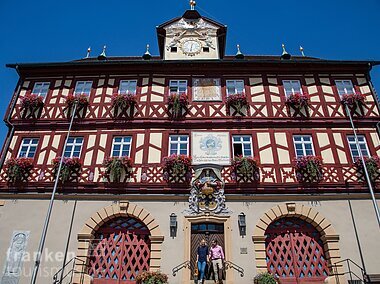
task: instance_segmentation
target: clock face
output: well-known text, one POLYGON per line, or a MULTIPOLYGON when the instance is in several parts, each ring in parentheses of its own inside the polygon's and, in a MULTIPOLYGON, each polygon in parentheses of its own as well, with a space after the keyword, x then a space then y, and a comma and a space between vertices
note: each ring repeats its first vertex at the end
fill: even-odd
POLYGON ((201 47, 202 47, 200 42, 196 40, 192 39, 188 40, 187 40, 182 43, 182 50, 186 55, 193 56, 201 51, 201 47))

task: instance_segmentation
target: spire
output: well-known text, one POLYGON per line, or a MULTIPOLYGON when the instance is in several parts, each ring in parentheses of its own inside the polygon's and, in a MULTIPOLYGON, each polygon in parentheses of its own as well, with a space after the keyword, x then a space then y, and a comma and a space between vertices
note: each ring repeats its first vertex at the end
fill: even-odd
POLYGON ((195 10, 196 3, 195 0, 190 0, 190 6, 191 10, 195 10))
POLYGON ((301 45, 300 47, 300 51, 303 57, 305 57, 304 50, 304 49, 301 45))
POLYGON ((152 57, 149 51, 149 47, 150 47, 148 43, 146 46, 146 52, 142 55, 144 56, 142 56, 144 60, 150 60, 152 57))
POLYGON ((89 58, 90 56, 91 51, 91 47, 88 47, 86 57, 84 58, 89 58))
POLYGON ((285 46, 286 45, 282 44, 283 54, 282 52, 281 59, 289 60, 291 57, 291 55, 286 51, 285 46))
POLYGON ((104 45, 103 48, 102 53, 98 56, 98 60, 106 60, 107 56, 106 55, 106 45, 104 45))
POLYGON ((244 55, 245 54, 241 53, 240 49, 240 45, 238 43, 237 48, 237 52, 235 56, 236 59, 244 59, 244 55))

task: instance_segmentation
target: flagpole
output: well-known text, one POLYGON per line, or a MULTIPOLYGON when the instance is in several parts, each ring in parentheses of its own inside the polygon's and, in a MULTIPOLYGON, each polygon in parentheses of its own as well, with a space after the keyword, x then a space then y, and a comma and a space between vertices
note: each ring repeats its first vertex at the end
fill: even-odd
POLYGON ((355 127, 352 118, 351 113, 349 109, 347 104, 345 102, 345 109, 348 116, 350 120, 351 126, 352 127, 355 139, 355 143, 358 150, 359 156, 362 163, 367 183, 370 191, 371 197, 376 215, 378 224, 379 228, 380 226, 380 214, 378 205, 375 196, 373 189, 372 184, 367 168, 364 157, 361 150, 358 139, 355 127))
POLYGON ((73 122, 76 112, 78 101, 75 99, 72 115, 69 126, 63 149, 63 152, 61 156, 59 165, 58 170, 56 173, 54 186, 46 216, 39 245, 32 276, 31 280, 31 284, 35 284, 36 282, 38 271, 40 265, 42 253, 44 248, 47 232, 49 224, 53 206, 58 183, 64 157, 64 151, 66 147, 70 134, 73 122))

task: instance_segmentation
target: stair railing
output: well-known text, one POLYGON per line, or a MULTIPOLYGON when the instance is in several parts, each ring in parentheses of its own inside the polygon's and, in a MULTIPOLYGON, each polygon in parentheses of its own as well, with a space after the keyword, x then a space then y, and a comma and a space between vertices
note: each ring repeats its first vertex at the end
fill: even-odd
POLYGON ((191 269, 190 268, 190 261, 186 261, 178 265, 172 269, 172 275, 175 276, 176 276, 177 272, 185 268, 191 269))
POLYGON ((74 257, 71 259, 59 270, 57 272, 53 277, 53 284, 62 284, 66 278, 70 277, 68 282, 64 282, 67 283, 72 283, 73 278, 73 274, 76 272, 81 272, 82 276, 80 283, 83 283, 83 268, 85 263, 86 262, 76 257, 74 257), (79 271, 75 270, 75 266, 79 261, 80 265, 81 263, 82 271, 79 271), (68 272, 65 268, 69 268, 68 272), (63 271, 63 275, 61 275, 62 273, 63 271))
POLYGON ((358 280, 362 283, 369 283, 365 280, 367 280, 366 274, 363 268, 361 267, 356 263, 350 259, 344 259, 333 264, 333 270, 337 284, 339 284, 339 275, 349 275, 349 279, 353 284, 354 280, 358 280), (343 266, 344 263, 347 268, 347 270, 342 273, 338 273, 338 266, 343 266), (360 271, 359 273, 360 275, 353 271, 353 268, 360 271))
POLYGON ((230 261, 225 261, 225 267, 226 271, 228 269, 233 269, 237 271, 240 275, 242 277, 244 277, 244 269, 236 264, 230 261))

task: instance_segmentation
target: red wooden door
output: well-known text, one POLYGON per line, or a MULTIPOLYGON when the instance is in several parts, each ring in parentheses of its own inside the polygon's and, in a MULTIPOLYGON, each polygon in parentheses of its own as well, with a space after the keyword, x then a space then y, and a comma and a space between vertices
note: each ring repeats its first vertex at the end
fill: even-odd
POLYGON ((92 245, 93 249, 90 258, 89 274, 94 278, 94 284, 128 284, 135 283, 136 276, 141 272, 149 270, 150 254, 150 246, 149 231, 145 225, 139 221, 133 218, 126 218, 121 217, 112 220, 104 226, 100 228, 92 245))
POLYGON ((266 231, 266 246, 267 266, 269 273, 276 274, 280 277, 282 283, 323 283, 324 279, 329 275, 328 271, 327 262, 324 255, 323 246, 319 232, 309 223, 297 218, 283 218, 272 223, 266 231))

